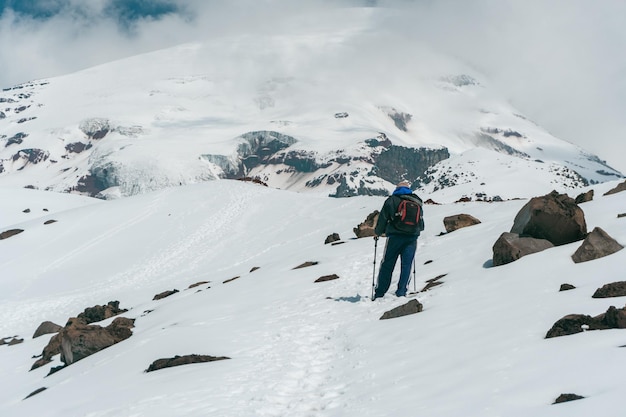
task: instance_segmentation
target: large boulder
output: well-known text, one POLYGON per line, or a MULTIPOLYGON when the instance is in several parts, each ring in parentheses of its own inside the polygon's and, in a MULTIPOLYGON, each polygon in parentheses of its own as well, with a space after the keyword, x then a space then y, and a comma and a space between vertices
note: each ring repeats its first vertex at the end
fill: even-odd
POLYGON ((457 215, 449 216, 444 218, 443 221, 447 233, 449 233, 458 229, 482 223, 478 219, 468 214, 459 214, 457 215))
POLYGON ((584 213, 571 197, 553 191, 545 196, 532 198, 517 214, 510 232, 522 236, 548 240, 556 246, 566 244, 584 239, 587 233, 587 228, 584 213))
POLYGON ((513 262, 522 257, 530 254, 539 252, 555 246, 550 241, 543 239, 538 239, 530 237, 521 237, 517 234, 504 232, 493 245, 493 265, 496 266, 502 265, 513 262))
POLYGON ((118 317, 108 326, 104 328, 97 325, 89 325, 78 319, 71 319, 66 326, 59 334, 61 341, 61 361, 68 365, 73 363, 130 337, 133 333, 130 329, 134 327, 134 320, 123 317, 118 317))
POLYGON ((594 196, 594 190, 590 190, 585 193, 582 193, 578 195, 575 199, 575 204, 579 204, 587 202, 592 201, 594 196))
POLYGON ((357 237, 357 238, 370 237, 375 235, 374 231, 379 214, 378 210, 373 211, 375 212, 370 213, 367 217, 364 222, 360 223, 357 227, 353 228, 353 231, 357 237))
POLYGON ((87 324, 98 322, 120 314, 129 311, 126 309, 119 309, 119 301, 110 301, 106 306, 98 305, 91 307, 86 308, 83 312, 78 315, 78 318, 82 320, 87 324))
POLYGON ((623 247, 603 230, 599 227, 597 227, 590 233, 589 233, 581 245, 572 256, 573 262, 578 263, 585 262, 607 256, 623 249, 623 247))
POLYGON ((62 326, 61 326, 49 321, 45 321, 40 324, 36 330, 32 338, 36 338, 46 334, 58 333, 62 328, 62 326))
POLYGON ((606 312, 596 317, 592 317, 588 315, 576 314, 568 315, 558 320, 546 334, 546 338, 556 337, 575 334, 588 330, 623 329, 626 328, 626 307, 621 309, 611 306, 606 312))

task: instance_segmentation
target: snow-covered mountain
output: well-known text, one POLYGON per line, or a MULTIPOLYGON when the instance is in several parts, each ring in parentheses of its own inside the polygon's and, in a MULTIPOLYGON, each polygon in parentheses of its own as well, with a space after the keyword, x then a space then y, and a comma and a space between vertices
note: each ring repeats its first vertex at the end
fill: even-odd
POLYGON ((372 13, 381 11, 351 9, 352 24, 340 30, 306 28, 289 34, 231 35, 128 58, 60 77, 35 81, 5 89, 0 96, 0 184, 77 193, 108 198, 131 195, 175 185, 196 183, 219 178, 255 177, 275 188, 314 192, 331 196, 385 195, 399 179, 408 179, 429 194, 455 184, 466 184, 468 196, 519 198, 520 182, 532 177, 561 191, 618 178, 622 175, 606 165, 600 158, 559 139, 524 117, 489 85, 489 80, 472 68, 431 51, 425 45, 401 43, 397 36, 368 24, 372 13), (490 171, 497 165, 498 173, 516 171, 501 188, 494 186, 490 171), (461 165, 463 178, 454 177, 449 168, 461 165))
MULTIPOLYGON (((580 242, 548 249, 503 266, 489 267, 492 245, 502 232, 508 231, 525 200, 426 205, 426 224, 416 256, 416 278, 410 288, 420 290, 433 278, 441 284, 417 295, 424 308, 421 313, 391 320, 379 320, 383 313, 410 300, 390 296, 370 302, 374 258, 380 263, 382 242, 376 250, 372 238, 354 239, 352 228, 383 203, 383 197, 362 196, 346 199, 274 189, 238 181, 224 180, 167 189, 112 201, 33 190, 0 188, 0 200, 13 202, 11 207, 1 205, 0 231, 19 229, 23 232, 0 241, 0 339, 4 342, 23 339, 22 344, 0 345, 0 415, 5 416, 151 416, 291 416, 517 416, 620 417, 623 413, 622 368, 626 365, 624 329, 600 330, 547 339, 545 334, 557 320, 568 314, 600 315, 610 306, 623 307, 624 298, 591 298, 596 288, 623 279, 626 250, 589 262, 576 264, 570 259, 580 242), (31 338, 38 325, 47 319, 61 326, 88 307, 105 304, 115 300, 134 323, 131 337, 48 375, 52 368, 61 364, 57 354, 49 364, 30 370, 52 335, 31 338), (154 360, 193 354, 231 359, 145 372, 154 360), (467 212, 482 223, 442 235, 444 217, 467 212), (585 399, 551 405, 562 394, 577 394, 585 399), (336 231, 342 244, 324 244, 325 237, 336 231), (154 296, 173 289, 179 291, 158 301, 154 296), (339 279, 314 282, 335 273, 339 279), (559 292, 564 282, 577 288, 559 292), (308 261, 311 267, 293 269, 308 261)), ((625 221, 626 192, 603 196, 615 183, 594 185, 595 199, 581 205, 589 229, 600 227, 622 244, 626 243, 625 221)), ((108 326, 114 317, 95 324, 108 326)), ((531 193, 534 184, 518 192, 531 193)))

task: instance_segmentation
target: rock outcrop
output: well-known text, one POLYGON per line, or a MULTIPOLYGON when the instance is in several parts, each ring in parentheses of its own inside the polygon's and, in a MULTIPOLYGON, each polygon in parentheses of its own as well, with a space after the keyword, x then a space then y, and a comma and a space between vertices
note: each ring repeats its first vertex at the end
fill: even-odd
POLYGON ((586 397, 571 393, 565 393, 567 394, 562 394, 555 400, 553 404, 558 404, 560 403, 573 401, 583 399, 586 397))
POLYGON ((353 231, 357 237, 357 238, 370 237, 375 235, 374 231, 379 215, 379 211, 375 210, 374 212, 370 213, 367 217, 364 222, 360 223, 357 227, 353 228, 353 231))
POLYGON ((417 299, 412 299, 407 303, 384 313, 380 320, 390 319, 418 313, 423 311, 423 306, 417 299))
POLYGON ((164 358, 156 360, 151 364, 145 372, 150 372, 166 368, 190 364, 199 363, 205 363, 210 362, 231 359, 228 357, 223 356, 219 357, 207 355, 203 355, 191 354, 193 355, 176 356, 169 358, 164 358))
POLYGON ((22 229, 9 229, 11 230, 7 230, 0 233, 0 240, 6 239, 16 235, 25 231, 22 229))
POLYGON ((626 181, 623 182, 619 184, 615 187, 604 194, 605 196, 615 194, 624 191, 626 191, 626 181))
POLYGON ((46 321, 41 323, 35 331, 32 338, 36 338, 46 334, 58 333, 62 328, 63 327, 50 321, 46 321))
POLYGON ((587 233, 587 228, 584 213, 571 197, 553 191, 545 196, 532 198, 518 213, 514 220, 514 224, 510 232, 522 236, 548 240, 556 246, 562 245, 584 239, 587 233))
POLYGON ((326 240, 325 238, 324 244, 332 243, 337 241, 341 240, 341 239, 338 233, 332 233, 331 235, 327 236, 326 240))
POLYGON ((530 237, 521 237, 517 234, 504 232, 493 245, 493 266, 499 266, 513 262, 522 257, 530 254, 535 253, 554 247, 554 245, 549 241, 545 239, 538 239, 530 237))
POLYGON ((546 338, 556 337, 570 335, 582 332, 586 330, 590 331, 595 330, 616 329, 614 328, 622 329, 626 328, 626 307, 621 309, 611 306, 606 312, 596 317, 592 317, 588 315, 576 314, 568 315, 558 320, 546 334, 546 338))
POLYGON ((600 288, 598 288, 592 296, 592 298, 604 298, 619 297, 626 296, 626 281, 621 281, 617 282, 606 284, 600 288))

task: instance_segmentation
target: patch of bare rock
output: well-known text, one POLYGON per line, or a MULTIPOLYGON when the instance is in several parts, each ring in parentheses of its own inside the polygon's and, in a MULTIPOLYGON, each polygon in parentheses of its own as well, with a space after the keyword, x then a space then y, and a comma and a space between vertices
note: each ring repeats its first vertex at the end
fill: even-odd
POLYGON ((588 315, 576 314, 567 315, 556 322, 546 334, 546 338, 556 337, 570 335, 587 331, 613 329, 622 329, 626 328, 626 307, 621 309, 611 306, 606 312, 594 317, 588 315))
POLYGON ((409 315, 415 314, 423 311, 423 306, 417 299, 413 299, 405 304, 397 307, 384 313, 380 318, 380 320, 392 319, 409 315))
POLYGON ((624 191, 626 191, 626 181, 623 182, 619 184, 615 187, 604 194, 604 196, 609 195, 615 194, 624 191))
POLYGON ((576 263, 586 262, 592 260, 598 259, 615 253, 623 249, 623 246, 616 241, 598 226, 592 232, 588 234, 581 245, 572 256, 572 260, 576 263))
POLYGON ((204 363, 217 361, 231 359, 228 357, 222 356, 218 357, 207 355, 201 355, 194 354, 190 355, 179 356, 177 355, 171 358, 164 358, 156 360, 151 364, 145 372, 150 372, 166 368, 190 364, 199 363, 204 363))
POLYGON ((458 214, 456 215, 448 216, 443 219, 444 226, 447 233, 452 232, 461 228, 472 226, 481 223, 478 219, 468 214, 458 214))
POLYGON ((353 228, 353 231, 357 237, 357 238, 370 237, 375 235, 374 231, 377 220, 378 220, 379 212, 380 211, 376 210, 369 214, 366 218, 364 222, 360 223, 357 227, 353 228))

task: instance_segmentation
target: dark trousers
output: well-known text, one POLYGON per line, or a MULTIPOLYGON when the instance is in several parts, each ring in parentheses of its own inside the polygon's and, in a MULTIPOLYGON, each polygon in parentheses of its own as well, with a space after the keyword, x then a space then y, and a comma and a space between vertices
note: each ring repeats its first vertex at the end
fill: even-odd
POLYGON ((401 259, 401 268, 397 291, 394 293, 398 296, 402 296, 406 295, 407 290, 410 279, 411 266, 413 262, 417 246, 417 236, 394 235, 387 237, 385 249, 378 277, 378 281, 375 290, 375 298, 382 297, 389 289, 391 282, 392 274, 399 256, 401 259))

